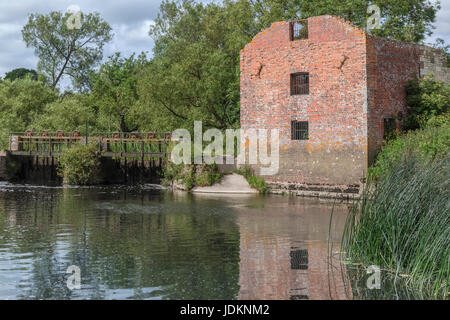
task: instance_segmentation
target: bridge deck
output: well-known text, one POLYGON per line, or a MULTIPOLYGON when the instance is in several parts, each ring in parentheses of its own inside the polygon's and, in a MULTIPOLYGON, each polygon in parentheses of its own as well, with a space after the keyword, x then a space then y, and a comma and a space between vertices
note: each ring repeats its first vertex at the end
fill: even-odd
POLYGON ((10 136, 10 154, 20 156, 49 157, 59 157, 65 150, 70 148, 74 145, 94 141, 98 146, 98 152, 103 157, 117 158, 150 159, 160 159, 168 157, 168 145, 171 141, 168 133, 110 133, 93 135, 87 138, 74 133, 70 136, 65 135, 61 130, 54 135, 50 135, 45 130, 41 135, 37 136, 29 132, 10 136))

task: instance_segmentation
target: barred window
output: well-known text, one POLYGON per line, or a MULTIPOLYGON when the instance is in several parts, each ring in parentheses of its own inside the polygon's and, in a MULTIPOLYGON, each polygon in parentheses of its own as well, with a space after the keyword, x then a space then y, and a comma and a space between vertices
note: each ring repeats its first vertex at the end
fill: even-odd
POLYGON ((306 20, 300 20, 298 21, 294 21, 290 22, 290 41, 298 40, 303 39, 308 39, 308 21, 306 20))
POLYGON ((395 119, 393 118, 384 118, 384 139, 388 138, 395 130, 396 128, 395 119))
POLYGON ((291 78, 290 82, 291 88, 291 95, 298 95, 309 94, 309 73, 303 72, 299 72, 301 73, 297 73, 291 74, 291 78))
POLYGON ((309 134, 308 129, 309 131, 308 125, 308 121, 300 121, 292 120, 291 123, 291 140, 308 140, 309 138, 309 134))
POLYGON ((290 252, 291 262, 291 269, 294 270, 307 270, 308 268, 308 250, 306 249, 302 249, 298 250, 295 250, 290 252))

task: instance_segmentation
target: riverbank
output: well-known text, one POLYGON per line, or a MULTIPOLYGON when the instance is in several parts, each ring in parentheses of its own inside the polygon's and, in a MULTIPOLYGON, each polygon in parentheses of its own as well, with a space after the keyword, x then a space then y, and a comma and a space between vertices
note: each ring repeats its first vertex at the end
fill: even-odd
POLYGON ((445 125, 438 127, 430 127, 402 135, 390 142, 382 151, 375 166, 369 172, 369 183, 361 198, 352 209, 346 223, 342 244, 343 254, 342 259, 367 266, 376 265, 396 278, 400 278, 410 287, 436 299, 447 299, 449 291, 450 265, 450 186, 450 127, 445 125))

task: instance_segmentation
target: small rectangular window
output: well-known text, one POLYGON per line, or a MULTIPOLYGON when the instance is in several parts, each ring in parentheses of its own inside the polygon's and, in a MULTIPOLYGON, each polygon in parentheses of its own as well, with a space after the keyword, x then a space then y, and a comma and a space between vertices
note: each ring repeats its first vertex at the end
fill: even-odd
POLYGON ((290 84, 291 90, 291 95, 305 95, 309 94, 309 73, 303 72, 299 72, 301 73, 297 73, 291 74, 290 84))
POLYGON ((297 20, 299 21, 294 21, 290 22, 289 27, 290 25, 290 41, 305 39, 308 39, 308 21, 306 20, 297 20))
POLYGON ((294 270, 307 270, 308 268, 308 250, 304 249, 300 249, 302 250, 295 250, 290 252, 291 262, 291 269, 294 270))
POLYGON ((396 128, 395 118, 384 118, 384 139, 388 138, 392 135, 396 128))
POLYGON ((308 140, 309 138, 309 134, 308 121, 300 121, 292 120, 291 123, 291 140, 308 140))

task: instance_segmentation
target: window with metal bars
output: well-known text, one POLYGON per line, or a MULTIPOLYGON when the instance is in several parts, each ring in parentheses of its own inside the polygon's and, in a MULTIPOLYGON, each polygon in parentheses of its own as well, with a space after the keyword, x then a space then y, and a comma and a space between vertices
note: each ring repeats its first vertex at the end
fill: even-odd
POLYGON ((300 73, 295 73, 291 74, 290 86, 291 91, 291 95, 305 95, 309 94, 309 73, 303 72, 298 72, 300 73))
POLYGON ((309 134, 308 121, 302 121, 292 120, 291 123, 291 140, 308 140, 309 138, 309 134))
POLYGON ((308 268, 308 250, 306 249, 302 249, 298 250, 295 250, 290 252, 291 262, 291 269, 294 270, 307 270, 308 268))
POLYGON ((290 25, 290 39, 291 41, 304 39, 308 39, 308 21, 306 20, 300 20, 298 21, 294 21, 290 22, 289 27, 290 25))
POLYGON ((385 118, 383 119, 384 129, 384 139, 385 139, 391 136, 395 130, 396 128, 396 123, 394 118, 385 118))

